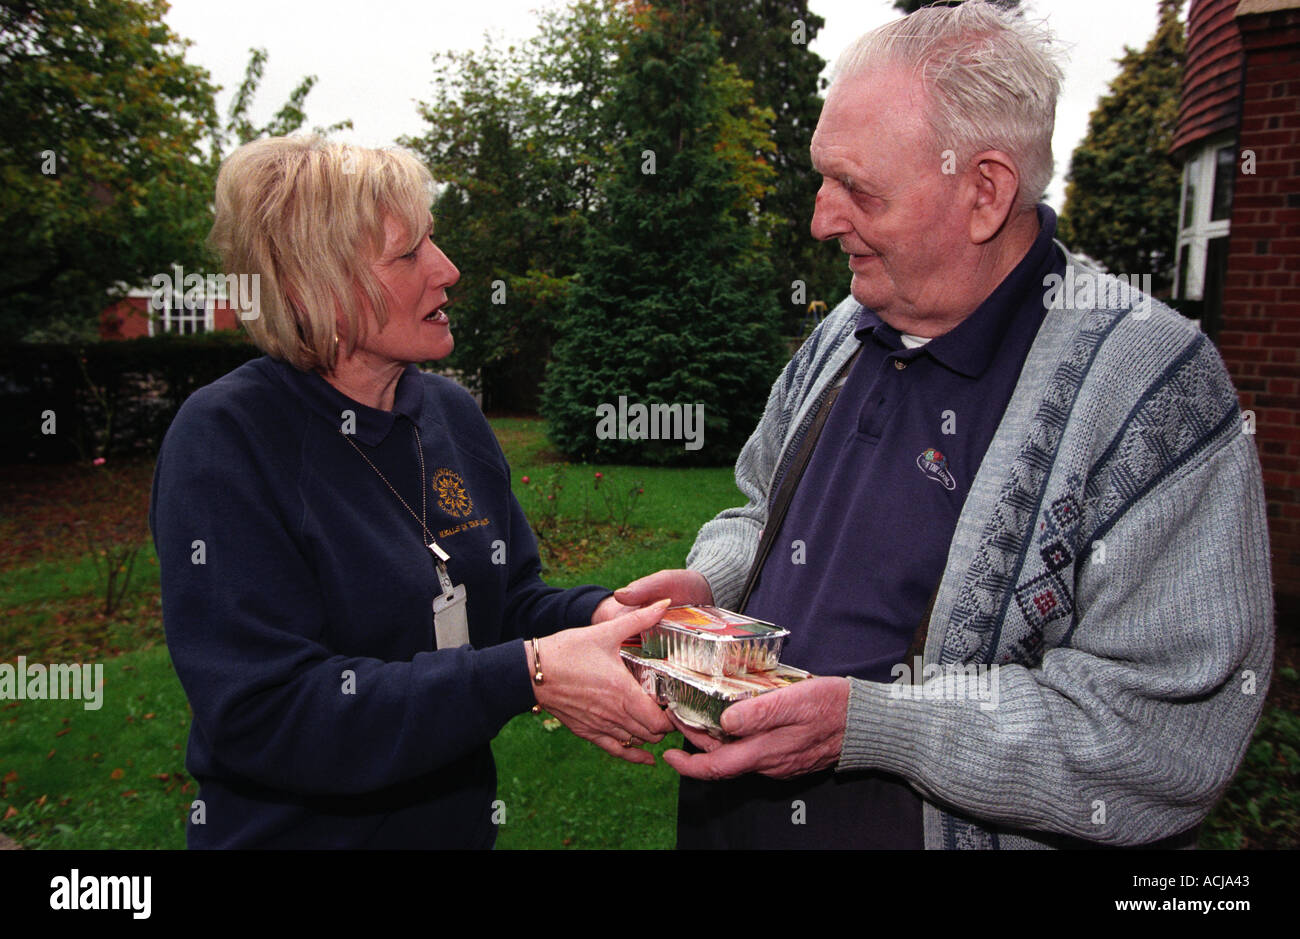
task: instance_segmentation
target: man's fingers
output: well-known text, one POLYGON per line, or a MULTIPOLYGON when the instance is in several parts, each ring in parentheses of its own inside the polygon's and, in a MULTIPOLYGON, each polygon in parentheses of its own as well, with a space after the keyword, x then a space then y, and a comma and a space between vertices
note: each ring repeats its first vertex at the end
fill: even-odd
POLYGON ((722 713, 719 722, 726 733, 733 736, 751 735, 785 722, 787 708, 783 707, 783 700, 775 700, 782 689, 739 701, 727 707, 722 713))
POLYGON ((684 737, 697 747, 704 751, 709 752, 721 746, 721 742, 708 734, 695 728, 688 726, 670 711, 667 711, 671 723, 682 733, 684 737))
POLYGON ((613 595, 618 602, 630 606, 640 606, 671 594, 671 590, 663 570, 637 579, 625 586, 616 590, 613 595))
POLYGON ((669 601, 664 599, 650 606, 630 612, 593 627, 601 629, 605 638, 617 646, 627 639, 642 632, 658 622, 669 605, 669 601))
POLYGON ((663 757, 681 775, 704 780, 713 780, 729 778, 751 772, 762 772, 766 767, 764 742, 757 739, 747 739, 717 747, 713 752, 692 755, 680 750, 669 750, 664 752, 663 757))
POLYGON ((631 606, 641 606, 662 597, 669 597, 675 604, 712 603, 712 594, 704 577, 697 572, 686 569, 670 569, 660 571, 638 579, 615 591, 614 596, 618 602, 631 606))

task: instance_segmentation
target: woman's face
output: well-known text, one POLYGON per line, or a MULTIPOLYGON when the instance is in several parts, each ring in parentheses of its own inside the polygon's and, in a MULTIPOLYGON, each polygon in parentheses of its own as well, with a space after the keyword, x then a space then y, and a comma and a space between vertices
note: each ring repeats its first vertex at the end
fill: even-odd
POLYGON ((441 359, 450 354, 455 346, 445 308, 448 304, 447 288, 459 281, 459 270, 431 240, 432 219, 415 249, 409 251, 408 233, 392 218, 385 218, 385 244, 380 256, 370 267, 388 297, 388 316, 386 325, 380 331, 369 309, 363 314, 371 317, 365 340, 358 344, 357 352, 397 362, 416 362, 441 359))

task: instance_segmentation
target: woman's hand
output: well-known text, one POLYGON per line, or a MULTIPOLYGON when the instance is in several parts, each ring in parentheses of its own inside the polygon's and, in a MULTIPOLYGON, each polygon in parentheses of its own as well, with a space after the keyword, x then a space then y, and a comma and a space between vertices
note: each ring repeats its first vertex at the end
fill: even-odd
MULTIPOLYGON (((575 734, 628 761, 652 765, 655 757, 639 746, 660 740, 674 728, 666 714, 640 687, 622 661, 618 650, 622 642, 659 621, 669 602, 665 600, 597 625, 571 629, 537 640, 544 681, 533 686, 538 704, 565 724, 575 734)), ((525 642, 530 674, 535 672, 532 644, 525 642)))

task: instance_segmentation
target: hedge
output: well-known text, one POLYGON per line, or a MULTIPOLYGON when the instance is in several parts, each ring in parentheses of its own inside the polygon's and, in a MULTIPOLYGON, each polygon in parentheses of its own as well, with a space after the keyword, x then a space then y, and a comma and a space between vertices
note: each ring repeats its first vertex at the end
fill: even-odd
POLYGON ((261 353, 239 333, 222 332, 191 336, 173 335, 79 345, 0 343, 0 430, 5 441, 2 460, 7 463, 45 463, 92 459, 101 456, 155 453, 169 424, 188 395, 261 353))

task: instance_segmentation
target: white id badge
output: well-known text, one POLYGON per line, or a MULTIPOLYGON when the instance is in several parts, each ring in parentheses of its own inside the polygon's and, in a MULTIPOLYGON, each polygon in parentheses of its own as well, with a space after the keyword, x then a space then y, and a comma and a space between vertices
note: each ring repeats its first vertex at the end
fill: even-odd
POLYGON ((434 624, 437 649, 449 649, 469 645, 466 598, 466 590, 463 584, 454 585, 451 598, 439 593, 433 600, 434 624))

